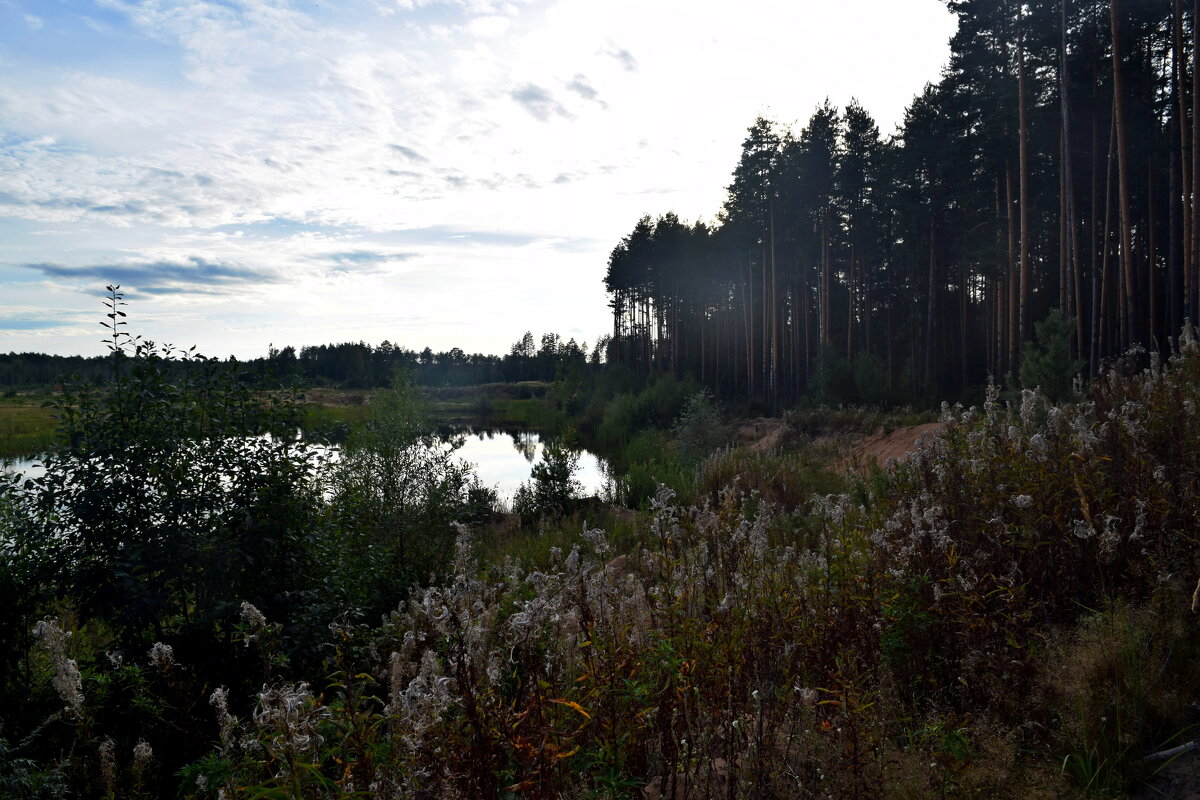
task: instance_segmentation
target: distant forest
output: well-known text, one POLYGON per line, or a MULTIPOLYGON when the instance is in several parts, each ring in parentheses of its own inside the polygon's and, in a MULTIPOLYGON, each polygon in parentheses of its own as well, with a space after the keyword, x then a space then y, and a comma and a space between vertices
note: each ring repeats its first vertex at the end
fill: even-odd
POLYGON ((1056 326, 1082 373, 1095 375, 1101 363, 1137 346, 1161 350, 1197 312, 1200 252, 1200 115, 1193 112, 1200 93, 1200 2, 1107 0, 1004 2, 992 0, 947 0, 960 22, 947 71, 910 104, 898 133, 885 139, 865 108, 852 100, 841 112, 826 101, 799 132, 760 118, 749 128, 725 203, 714 224, 686 224, 673 214, 642 218, 612 252, 605 281, 614 315, 610 358, 643 373, 691 374, 720 394, 779 405, 812 394, 870 401, 958 396, 987 379, 1018 375, 1025 342, 1034 340, 1034 324, 1057 309, 1069 324, 1056 326))
MULTIPOLYGON (((551 381, 578 370, 588 363, 598 364, 604 347, 603 341, 588 354, 587 343, 578 343, 573 339, 564 340, 556 333, 545 333, 538 341, 529 331, 503 356, 465 353, 457 347, 444 352, 411 350, 385 341, 377 346, 356 342, 301 347, 271 347, 267 356, 242 362, 242 378, 259 385, 333 385, 349 388, 371 388, 388 386, 398 371, 406 372, 417 386, 471 385, 496 382, 551 381)), ((112 370, 111 355, 93 357, 48 355, 37 353, 0 353, 0 387, 13 388, 50 385, 72 377, 87 380, 109 379, 112 370)), ((187 368, 181 361, 172 365, 176 369, 187 368)))

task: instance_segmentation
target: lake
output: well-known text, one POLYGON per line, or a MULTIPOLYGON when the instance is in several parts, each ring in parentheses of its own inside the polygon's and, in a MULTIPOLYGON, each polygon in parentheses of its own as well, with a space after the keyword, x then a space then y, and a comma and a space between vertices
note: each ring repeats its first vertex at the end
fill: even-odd
MULTIPOLYGON (((529 480, 532 468, 540 459, 544 444, 540 435, 531 431, 502 431, 482 429, 460 428, 446 430, 442 433, 461 443, 455 451, 455 457, 473 465, 483 485, 494 489, 505 504, 511 503, 513 494, 521 483, 529 480)), ((603 460, 589 452, 583 451, 579 453, 578 469, 574 477, 581 484, 583 495, 603 495, 608 481, 603 460)), ((27 477, 38 477, 43 471, 39 463, 40 455, 4 460, 2 466, 3 471, 20 472, 27 477)))
MULTIPOLYGON (((459 430, 455 433, 462 439, 462 446, 455 451, 455 456, 473 465, 483 484, 496 490, 501 499, 507 504, 511 501, 513 494, 521 483, 529 480, 532 468, 540 459, 544 445, 538 433, 530 431, 459 430)), ((605 462, 589 451, 580 451, 577 469, 574 477, 581 485, 584 496, 603 495, 608 481, 605 462)))

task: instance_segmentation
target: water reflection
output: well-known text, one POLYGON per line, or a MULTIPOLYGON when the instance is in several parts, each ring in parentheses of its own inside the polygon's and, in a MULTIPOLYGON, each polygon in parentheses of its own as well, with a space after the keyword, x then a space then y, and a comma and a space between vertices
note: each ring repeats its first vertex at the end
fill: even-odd
MULTIPOLYGON (((529 480, 532 468, 540 459, 545 445, 539 432, 523 430, 504 430, 470 427, 443 429, 440 434, 456 436, 460 443, 455 452, 455 456, 473 465, 483 484, 495 489, 502 500, 509 502, 520 484, 529 480)), ((574 477, 581 484, 584 495, 604 495, 608 481, 606 465, 600 458, 587 451, 580 451, 578 469, 574 477)))
MULTIPOLYGON (((483 485, 495 489, 500 499, 509 504, 519 484, 529 480, 533 465, 539 461, 544 447, 543 439, 537 432, 521 430, 501 430, 470 427, 440 429, 439 436, 454 448, 454 456, 473 465, 483 485)), ((591 452, 583 451, 579 455, 578 469, 574 478, 581 484, 584 495, 604 495, 609 482, 606 464, 591 452)), ((41 465, 42 455, 0 460, 0 471, 22 473, 25 478, 39 478, 45 471, 41 465)), ((330 446, 328 456, 336 460, 339 448, 330 446)))

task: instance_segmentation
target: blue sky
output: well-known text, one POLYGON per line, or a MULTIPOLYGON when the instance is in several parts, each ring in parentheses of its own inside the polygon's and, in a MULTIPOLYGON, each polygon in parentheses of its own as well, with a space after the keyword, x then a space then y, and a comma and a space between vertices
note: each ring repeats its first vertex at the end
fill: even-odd
POLYGON ((610 327, 602 281, 608 252, 643 213, 712 218, 719 208, 746 130, 758 114, 801 125, 826 96, 839 107, 855 96, 890 133, 910 100, 944 66, 954 22, 940 0, 746 0, 739 2, 599 0, 0 0, 0 285, 0 350, 98 354, 103 284, 118 281, 127 290, 132 331, 215 355, 256 356, 275 345, 386 339, 409 347, 503 352, 528 329, 591 342, 610 327))

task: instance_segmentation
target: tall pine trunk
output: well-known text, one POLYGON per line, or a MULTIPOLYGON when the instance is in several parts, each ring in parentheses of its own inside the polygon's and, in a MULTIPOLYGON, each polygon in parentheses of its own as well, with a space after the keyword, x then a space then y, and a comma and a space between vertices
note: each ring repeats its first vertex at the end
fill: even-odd
POLYGON ((1020 237, 1020 299, 1018 348, 1030 337, 1031 266, 1030 259, 1029 186, 1030 182, 1029 167, 1028 99, 1024 50, 1023 21, 1019 13, 1018 24, 1023 27, 1018 36, 1019 149, 1020 237))
POLYGON ((1121 276, 1118 312, 1120 334, 1118 347, 1123 349, 1133 342, 1137 334, 1136 311, 1133 303, 1135 294, 1131 231, 1132 227, 1129 188, 1129 161, 1125 114, 1126 105, 1123 64, 1120 49, 1119 0, 1112 0, 1111 7, 1114 112, 1117 141, 1121 276))
POLYGON ((1178 125, 1178 165, 1174 165, 1179 182, 1171 191, 1172 198, 1181 197, 1179 215, 1181 222, 1182 254, 1172 247, 1170 258, 1172 273, 1167 301, 1170 309, 1170 333, 1174 334, 1181 323, 1181 316, 1186 313, 1187 297, 1190 287, 1190 266, 1194 259, 1193 240, 1193 227, 1195 223, 1195 205, 1192 193, 1191 155, 1189 151, 1189 129, 1187 91, 1187 53, 1184 46, 1182 0, 1174 0, 1172 57, 1173 63, 1173 86, 1176 102, 1176 113, 1178 125))

